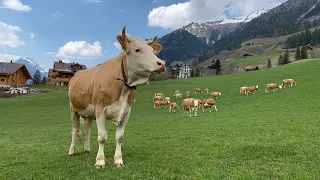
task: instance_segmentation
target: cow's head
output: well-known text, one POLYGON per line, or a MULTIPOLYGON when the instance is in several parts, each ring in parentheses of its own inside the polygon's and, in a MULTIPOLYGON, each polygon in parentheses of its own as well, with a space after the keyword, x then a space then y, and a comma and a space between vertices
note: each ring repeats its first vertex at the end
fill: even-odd
POLYGON ((127 57, 128 77, 130 85, 136 85, 145 83, 148 83, 148 78, 154 73, 160 73, 166 70, 164 61, 160 59, 156 56, 162 49, 161 45, 154 42, 158 39, 156 35, 152 40, 143 40, 139 38, 135 37, 127 37, 126 32, 126 25, 122 30, 122 35, 117 35, 117 39, 121 46, 123 51, 125 52, 127 57))

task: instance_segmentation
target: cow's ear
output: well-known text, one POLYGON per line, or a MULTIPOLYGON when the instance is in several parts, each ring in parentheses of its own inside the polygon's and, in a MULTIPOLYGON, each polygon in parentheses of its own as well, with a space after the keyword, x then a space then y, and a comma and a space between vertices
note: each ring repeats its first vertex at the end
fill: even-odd
POLYGON ((149 45, 153 48, 153 51, 155 55, 160 54, 158 53, 162 50, 162 46, 160 44, 156 43, 153 43, 149 45))
POLYGON ((123 50, 123 51, 127 53, 129 49, 128 46, 129 46, 127 38, 124 37, 120 35, 118 35, 117 38, 118 42, 120 43, 121 47, 123 50))

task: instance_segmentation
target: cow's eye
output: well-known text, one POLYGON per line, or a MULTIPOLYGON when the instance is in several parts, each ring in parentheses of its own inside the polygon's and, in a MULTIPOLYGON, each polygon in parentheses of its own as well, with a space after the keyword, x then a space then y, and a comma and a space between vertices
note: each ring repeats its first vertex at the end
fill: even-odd
POLYGON ((134 51, 139 52, 140 52, 140 49, 137 49, 134 51))

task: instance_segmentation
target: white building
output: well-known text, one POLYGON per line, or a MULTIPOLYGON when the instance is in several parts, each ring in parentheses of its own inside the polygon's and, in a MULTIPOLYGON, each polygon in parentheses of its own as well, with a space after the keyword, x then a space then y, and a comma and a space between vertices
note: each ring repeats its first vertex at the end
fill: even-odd
POLYGON ((175 61, 169 66, 175 71, 175 75, 177 79, 190 78, 191 76, 191 70, 192 72, 191 66, 190 64, 179 61, 175 61))

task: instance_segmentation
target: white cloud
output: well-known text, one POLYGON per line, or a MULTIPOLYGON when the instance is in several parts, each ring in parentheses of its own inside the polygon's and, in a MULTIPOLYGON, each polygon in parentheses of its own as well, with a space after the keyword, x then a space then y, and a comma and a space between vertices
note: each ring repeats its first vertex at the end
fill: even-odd
POLYGON ((101 3, 104 1, 100 0, 82 0, 83 3, 101 3))
POLYGON ((63 61, 61 62, 67 63, 71 63, 71 61, 66 59, 64 59, 60 61, 63 61))
POLYGON ((94 42, 91 46, 91 44, 86 42, 87 41, 70 41, 62 47, 60 47, 58 53, 54 56, 64 58, 81 58, 100 57, 102 54, 102 50, 101 43, 98 41, 94 42))
POLYGON ((247 15, 252 12, 258 9, 262 8, 269 9, 279 5, 287 0, 222 0, 191 0, 183 3, 173 4, 169 6, 161 6, 153 9, 149 12, 148 19, 148 25, 161 27, 167 29, 176 29, 188 24, 192 22, 197 22, 199 23, 209 21, 219 20, 225 17, 224 12, 227 11, 231 14, 243 15, 247 15))
POLYGON ((122 50, 121 46, 119 42, 115 41, 113 44, 117 49, 122 50))
POLYGON ((35 34, 33 33, 29 33, 30 38, 33 39, 34 39, 35 34))
POLYGON ((26 44, 24 42, 20 40, 18 35, 16 33, 21 31, 20 27, 19 26, 15 26, 9 25, 5 23, 0 21, 0 48, 7 48, 5 47, 11 48, 15 48, 21 45, 26 44))
POLYGON ((122 9, 120 11, 121 13, 125 13, 127 11, 122 9))
POLYGON ((20 57, 20 56, 9 54, 4 53, 0 54, 0 62, 10 62, 11 60, 14 61, 18 60, 20 57))
POLYGON ((30 6, 26 5, 25 5, 19 0, 2 0, 2 8, 5 8, 10 9, 16 11, 29 12, 33 9, 30 6))

